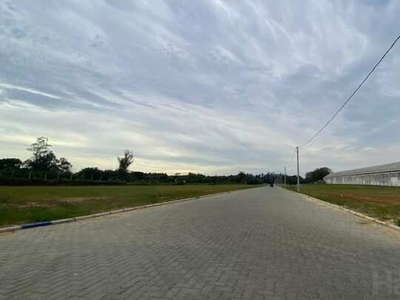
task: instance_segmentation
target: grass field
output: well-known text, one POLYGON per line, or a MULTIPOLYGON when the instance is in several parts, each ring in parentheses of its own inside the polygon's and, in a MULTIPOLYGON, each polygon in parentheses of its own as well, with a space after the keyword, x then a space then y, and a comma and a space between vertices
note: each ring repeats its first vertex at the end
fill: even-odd
MULTIPOLYGON (((317 184, 301 185, 301 193, 335 204, 343 206, 369 215, 384 220, 391 221, 400 226, 400 187, 394 187, 373 186, 351 185, 337 185, 317 184)), ((296 187, 291 185, 288 189, 295 191, 296 187)))
POLYGON ((203 195, 250 188, 252 186, 246 185, 180 185, 176 186, 71 186, 67 187, 63 186, 36 186, 20 187, 0 186, 0 226, 10 225, 41 221, 47 221, 72 217, 118 209, 168 201, 190 197, 195 197, 203 195))

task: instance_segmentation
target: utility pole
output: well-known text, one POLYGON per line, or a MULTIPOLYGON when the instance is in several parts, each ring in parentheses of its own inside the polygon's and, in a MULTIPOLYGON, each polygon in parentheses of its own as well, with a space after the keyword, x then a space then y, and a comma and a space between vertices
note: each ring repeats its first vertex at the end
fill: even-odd
POLYGON ((299 170, 299 148, 297 145, 296 149, 297 159, 297 192, 300 192, 300 185, 299 170))
MULTIPOLYGON (((299 166, 299 149, 298 145, 295 149, 294 147, 289 145, 284 145, 291 148, 292 148, 295 153, 296 151, 297 159, 297 192, 300 192, 300 183, 299 166)), ((285 175, 286 173, 286 166, 285 168, 285 175)), ((286 175, 285 178, 286 180, 286 175)))
POLYGON ((284 186, 286 189, 286 165, 284 168, 284 186))

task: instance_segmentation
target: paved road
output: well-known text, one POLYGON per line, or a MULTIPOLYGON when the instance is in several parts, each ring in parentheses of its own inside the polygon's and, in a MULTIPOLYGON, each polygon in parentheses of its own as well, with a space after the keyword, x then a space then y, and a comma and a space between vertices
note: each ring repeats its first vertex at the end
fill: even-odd
POLYGON ((213 197, 152 208, 74 223, 21 231, 11 234, 0 234, 0 299, 287 299, 400 299, 400 234, 379 225, 375 225, 351 214, 316 203, 282 189, 266 187, 237 192, 213 197))

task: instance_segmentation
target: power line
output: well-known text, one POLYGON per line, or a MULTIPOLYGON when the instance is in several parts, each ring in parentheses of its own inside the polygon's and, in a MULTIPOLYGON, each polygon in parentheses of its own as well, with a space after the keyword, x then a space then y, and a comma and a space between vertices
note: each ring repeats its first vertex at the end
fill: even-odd
POLYGON ((328 121, 320 130, 305 143, 300 147, 302 147, 306 146, 308 144, 313 140, 326 128, 348 103, 358 91, 383 60, 386 56, 391 50, 400 38, 400 35, 399 35, 384 54, 374 66, 372 69, 364 79, 347 99, 338 110, 328 121))

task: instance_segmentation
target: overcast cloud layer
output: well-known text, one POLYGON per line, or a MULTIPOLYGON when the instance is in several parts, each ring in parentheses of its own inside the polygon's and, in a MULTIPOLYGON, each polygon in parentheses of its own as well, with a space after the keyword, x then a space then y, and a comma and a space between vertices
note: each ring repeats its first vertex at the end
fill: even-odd
MULTIPOLYGON (((132 149, 137 157, 132 170, 159 172, 200 172, 208 174, 230 174, 241 170, 258 173, 271 171, 280 172, 286 164, 290 173, 295 173, 295 163, 291 149, 283 145, 301 145, 324 124, 363 78, 400 32, 400 1, 361 0, 357 1, 234 1, 212 0, 195 1, 179 0, 158 1, 96 0, 88 1, 0 0, 0 157, 29 158, 28 146, 39 136, 48 136, 56 155, 68 157, 76 170, 86 166, 114 168, 123 149, 132 149)), ((326 166, 339 170, 390 162, 400 161, 400 44, 391 53, 354 99, 323 134, 301 152, 301 173, 317 167, 326 166)))

